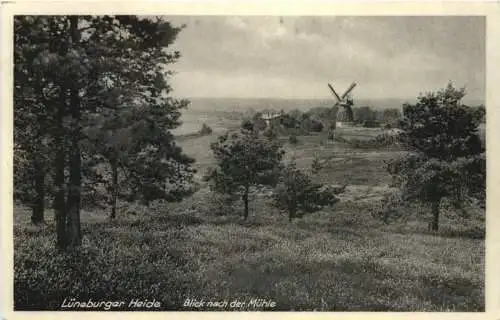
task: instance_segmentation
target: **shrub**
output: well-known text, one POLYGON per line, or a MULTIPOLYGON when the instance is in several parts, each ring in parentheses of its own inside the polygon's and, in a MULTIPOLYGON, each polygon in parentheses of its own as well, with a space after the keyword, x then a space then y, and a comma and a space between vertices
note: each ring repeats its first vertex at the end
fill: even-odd
POLYGON ((273 196, 274 200, 274 206, 288 213, 289 222, 294 218, 300 218, 305 214, 318 211, 324 207, 332 205, 339 201, 332 189, 324 188, 322 185, 313 183, 308 175, 302 171, 296 168, 296 164, 292 161, 284 170, 279 183, 276 188, 273 196))
POLYGON ((292 116, 288 114, 284 114, 281 118, 281 124, 284 128, 291 129, 298 128, 300 125, 299 121, 295 118, 292 116))
POLYGON ((338 133, 335 133, 335 131, 331 131, 328 136, 328 140, 331 140, 336 142, 345 143, 349 143, 350 141, 343 137, 342 134, 338 133))
POLYGON ((380 220, 385 224, 389 224, 398 220, 403 219, 408 217, 404 215, 405 207, 405 202, 403 201, 402 194, 397 189, 396 191, 392 191, 384 196, 384 198, 377 203, 373 211, 372 210, 372 215, 375 219, 380 220))
POLYGON ((298 143, 298 139, 296 135, 295 134, 291 134, 293 135, 290 135, 289 139, 289 143, 291 144, 295 144, 294 145, 298 143))
POLYGON ((320 159, 316 156, 313 160, 313 161, 311 165, 312 172, 315 173, 319 172, 322 168, 322 166, 320 162, 320 159))
POLYGON ((271 140, 274 140, 278 138, 278 132, 276 128, 272 125, 271 125, 262 133, 263 135, 264 136, 271 140))
POLYGON ((252 118, 253 128, 258 131, 263 131, 267 128, 267 124, 265 120, 262 117, 262 113, 256 113, 252 118))
POLYGON ((254 125, 252 121, 247 119, 248 120, 244 120, 241 125, 241 128, 245 130, 252 131, 253 131, 254 127, 254 125))
POLYGON ((205 123, 203 123, 202 127, 199 132, 199 133, 204 135, 207 134, 211 134, 213 131, 211 127, 210 127, 205 123))
POLYGON ((371 139, 371 143, 373 146, 380 147, 384 147, 399 146, 402 144, 403 140, 403 135, 398 133, 384 133, 377 135, 375 138, 371 139))
POLYGON ((363 126, 367 128, 377 128, 381 126, 380 122, 375 120, 367 120, 363 122, 363 126))
POLYGON ((356 138, 352 138, 348 140, 346 140, 353 148, 362 149, 366 149, 373 148, 374 146, 371 140, 368 140, 356 138))
POLYGON ((312 120, 311 124, 310 125, 310 131, 315 132, 322 132, 322 131, 324 127, 323 123, 320 123, 322 122, 312 120))

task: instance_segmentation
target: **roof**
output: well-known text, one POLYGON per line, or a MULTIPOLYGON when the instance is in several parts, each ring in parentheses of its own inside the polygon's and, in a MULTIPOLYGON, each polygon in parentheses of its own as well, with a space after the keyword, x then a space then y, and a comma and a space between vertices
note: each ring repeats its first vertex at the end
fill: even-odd
POLYGON ((269 120, 281 117, 283 115, 279 114, 273 114, 271 115, 267 114, 263 114, 262 117, 262 119, 267 120, 269 120))

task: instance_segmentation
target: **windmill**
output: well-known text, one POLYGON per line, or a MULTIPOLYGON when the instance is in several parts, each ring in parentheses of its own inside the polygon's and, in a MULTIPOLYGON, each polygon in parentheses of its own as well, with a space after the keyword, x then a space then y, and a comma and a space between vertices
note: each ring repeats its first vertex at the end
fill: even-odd
POLYGON ((348 125, 352 124, 353 120, 353 113, 352 109, 353 101, 349 98, 349 94, 357 85, 354 81, 340 97, 330 83, 328 83, 328 86, 332 92, 337 101, 334 105, 334 108, 336 105, 339 109, 336 116, 336 127, 340 127, 344 125, 348 125))

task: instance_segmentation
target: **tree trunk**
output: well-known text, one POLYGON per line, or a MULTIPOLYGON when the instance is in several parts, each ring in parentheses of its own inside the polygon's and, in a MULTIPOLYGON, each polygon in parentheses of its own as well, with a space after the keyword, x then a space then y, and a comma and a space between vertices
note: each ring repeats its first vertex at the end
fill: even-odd
POLYGON ((244 193, 242 198, 244 203, 244 219, 247 220, 249 215, 249 189, 247 186, 245 189, 245 193, 244 193))
POLYGON ((56 225, 56 247, 60 250, 64 250, 66 247, 66 219, 65 196, 64 184, 65 180, 64 170, 65 168, 65 158, 64 141, 65 133, 63 123, 63 119, 66 109, 66 93, 63 87, 61 87, 60 95, 60 99, 55 121, 54 142, 54 188, 55 186, 54 206, 56 225))
POLYGON ((118 185, 118 170, 117 163, 115 159, 114 158, 111 162, 112 177, 111 202, 112 200, 111 207, 111 212, 110 219, 114 219, 116 216, 116 205, 117 201, 118 185))
POLYGON ((294 220, 292 219, 295 218, 296 214, 296 209, 297 209, 295 205, 293 204, 289 204, 288 206, 288 210, 289 216, 288 214, 288 219, 290 223, 294 220))
MULTIPOLYGON (((37 129, 32 141, 34 148, 31 162, 33 163, 34 171, 34 191, 35 193, 32 206, 32 215, 31 219, 32 223, 37 224, 44 222, 45 196, 45 176, 46 178, 45 166, 46 150, 43 148, 44 138, 46 134, 46 125, 44 125, 44 117, 38 114, 36 118, 37 124, 37 129)), ((41 85, 37 85, 38 94, 43 95, 43 90, 41 85)), ((37 83, 41 83, 41 79, 37 78, 37 83)))
POLYGON ((72 104, 73 122, 73 126, 71 142, 69 175, 69 183, 67 203, 67 230, 68 246, 73 247, 79 246, 81 242, 80 216, 81 194, 81 158, 79 144, 79 130, 74 127, 78 127, 77 120, 77 113, 80 111, 74 111, 80 107, 72 104))
POLYGON ((429 230, 432 231, 438 231, 439 227, 439 221, 440 201, 441 203, 440 199, 435 201, 432 204, 432 214, 431 221, 429 221, 429 230))
MULTIPOLYGON (((74 82, 70 91, 71 137, 71 141, 69 155, 69 192, 67 201, 68 205, 67 228, 68 247, 74 247, 79 246, 81 242, 80 213, 81 199, 81 153, 79 144, 81 132, 80 127, 81 116, 80 111, 80 100, 78 94, 78 89, 74 82)), ((74 47, 78 40, 78 16, 70 16, 70 22, 71 42, 74 47)))
POLYGON ((34 163, 35 175, 34 177, 35 181, 35 197, 32 209, 32 215, 31 220, 34 224, 38 224, 44 222, 45 194, 45 173, 43 164, 40 158, 43 155, 35 155, 34 163))

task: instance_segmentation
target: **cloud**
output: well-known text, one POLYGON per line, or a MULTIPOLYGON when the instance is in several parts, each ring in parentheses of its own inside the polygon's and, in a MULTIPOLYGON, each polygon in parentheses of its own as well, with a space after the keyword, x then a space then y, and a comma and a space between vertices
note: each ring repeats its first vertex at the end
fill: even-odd
POLYGON ((180 73, 173 79, 173 87, 179 91, 175 95, 197 97, 242 97, 246 98, 257 97, 278 97, 285 96, 289 98, 301 98, 306 97, 329 96, 326 83, 320 83, 299 79, 291 79, 287 77, 279 76, 271 76, 257 73, 247 74, 239 74, 231 75, 214 73, 203 71, 192 71, 180 73), (279 87, 280 95, 278 96, 274 93, 279 87), (189 82, 189 89, 183 85, 189 82))
POLYGON ((415 97, 419 92, 443 87, 451 79, 459 85, 468 84, 470 94, 479 99, 483 98, 485 82, 485 23, 482 17, 292 17, 260 16, 256 17, 216 16, 182 17, 167 17, 175 24, 187 24, 174 45, 183 55, 180 61, 173 68, 178 72, 172 83, 176 94, 187 96, 273 96, 280 97, 330 95, 325 89, 326 82, 332 81, 340 87, 347 87, 354 79, 360 83, 355 93, 361 97, 415 97), (194 82, 198 87, 203 85, 201 92, 193 86, 194 82))

